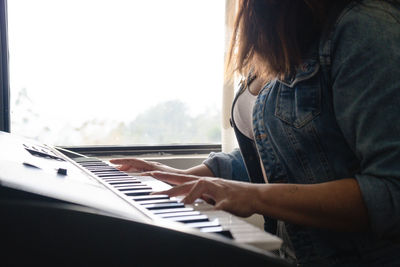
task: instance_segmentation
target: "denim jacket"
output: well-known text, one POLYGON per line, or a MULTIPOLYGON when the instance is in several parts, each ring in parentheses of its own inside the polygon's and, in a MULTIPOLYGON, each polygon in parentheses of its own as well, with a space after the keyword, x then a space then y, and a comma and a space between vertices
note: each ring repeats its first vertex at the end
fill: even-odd
MULTIPOLYGON (((293 76, 268 83, 259 93, 253 112, 253 126, 256 148, 270 183, 316 184, 346 178, 356 178, 369 215, 370 231, 362 233, 344 233, 284 223, 295 252, 299 265, 316 266, 349 265, 353 266, 376 265, 400 265, 400 258, 397 254, 400 248, 400 65, 400 8, 377 0, 366 0, 361 3, 353 2, 347 5, 336 18, 331 28, 322 35, 319 43, 293 76)), ((252 168, 246 164, 240 151, 236 150, 231 153, 214 153, 204 162, 216 176, 230 179, 251 180, 245 167, 252 168)))

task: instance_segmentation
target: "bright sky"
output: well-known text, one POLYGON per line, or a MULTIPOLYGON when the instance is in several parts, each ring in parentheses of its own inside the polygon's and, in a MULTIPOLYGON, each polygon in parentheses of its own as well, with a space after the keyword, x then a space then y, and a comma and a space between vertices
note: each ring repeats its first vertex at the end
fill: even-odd
POLYGON ((49 117, 66 120, 73 120, 99 118, 133 119, 137 113, 158 102, 179 98, 190 105, 193 113, 199 113, 211 106, 220 106, 222 90, 224 34, 224 0, 155 0, 149 1, 115 0, 12 0, 8 2, 11 88, 12 97, 22 88, 26 88, 36 108, 49 117))

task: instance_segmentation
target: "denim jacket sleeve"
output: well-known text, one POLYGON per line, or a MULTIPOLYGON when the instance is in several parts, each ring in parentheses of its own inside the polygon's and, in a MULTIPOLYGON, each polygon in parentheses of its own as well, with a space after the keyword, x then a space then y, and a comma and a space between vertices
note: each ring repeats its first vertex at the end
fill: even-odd
POLYGON ((216 153, 212 152, 207 159, 203 162, 213 173, 217 177, 228 179, 248 182, 249 179, 243 159, 239 149, 236 149, 230 153, 226 153, 220 152, 216 153))
POLYGON ((364 1, 364 5, 354 8, 340 18, 334 31, 331 47, 332 59, 331 72, 333 96, 333 103, 338 123, 348 143, 353 150, 360 162, 360 169, 355 176, 358 182, 368 213, 372 231, 379 237, 400 235, 400 89, 400 11, 387 4, 378 4, 379 1, 364 1))

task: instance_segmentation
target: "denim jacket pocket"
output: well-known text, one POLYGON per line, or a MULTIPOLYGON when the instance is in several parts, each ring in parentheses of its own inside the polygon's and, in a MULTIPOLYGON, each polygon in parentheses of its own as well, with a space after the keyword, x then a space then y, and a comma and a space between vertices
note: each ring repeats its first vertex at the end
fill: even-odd
POLYGON ((321 110, 321 90, 318 73, 320 68, 319 63, 313 62, 308 64, 304 64, 301 70, 292 81, 280 81, 274 115, 284 122, 296 128, 301 128, 307 124, 320 114, 321 110))

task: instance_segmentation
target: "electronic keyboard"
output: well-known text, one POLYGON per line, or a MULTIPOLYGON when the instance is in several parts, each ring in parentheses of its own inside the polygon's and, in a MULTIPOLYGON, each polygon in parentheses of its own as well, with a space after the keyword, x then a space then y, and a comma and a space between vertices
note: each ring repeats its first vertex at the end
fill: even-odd
POLYGON ((77 205, 84 208, 89 208, 91 212, 103 216, 121 219, 152 227, 165 229, 170 233, 181 233, 238 248, 271 257, 268 251, 280 249, 282 240, 227 212, 216 210, 210 205, 201 200, 189 205, 180 202, 180 198, 154 194, 150 193, 167 189, 172 186, 148 176, 143 176, 122 172, 108 162, 98 158, 88 157, 60 148, 55 147, 0 131, 0 179, 1 187, 11 189, 17 192, 25 192, 57 202, 77 205))

